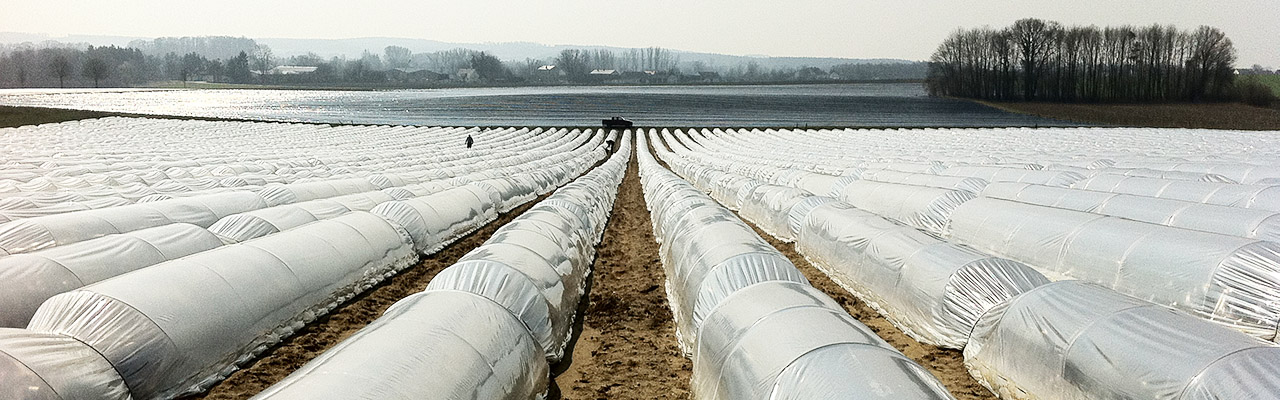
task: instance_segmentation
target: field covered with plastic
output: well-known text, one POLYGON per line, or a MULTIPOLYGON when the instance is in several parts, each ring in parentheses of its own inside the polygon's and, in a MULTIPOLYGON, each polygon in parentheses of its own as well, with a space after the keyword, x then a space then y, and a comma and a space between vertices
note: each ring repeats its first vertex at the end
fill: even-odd
POLYGON ((336 399, 502 398, 899 399, 1080 399, 1109 398, 1254 399, 1280 396, 1280 136, 1275 133, 1122 128, 831 130, 633 130, 364 126, 107 118, 0 130, 0 399, 158 399, 181 398, 336 399))

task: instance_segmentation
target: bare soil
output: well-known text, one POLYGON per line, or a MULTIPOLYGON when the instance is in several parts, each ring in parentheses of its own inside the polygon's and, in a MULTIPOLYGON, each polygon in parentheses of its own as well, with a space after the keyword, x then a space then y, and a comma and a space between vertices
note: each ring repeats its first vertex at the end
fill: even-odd
POLYGON ((592 282, 585 314, 581 315, 582 331, 573 349, 571 363, 554 379, 564 399, 686 399, 690 397, 689 387, 692 362, 683 357, 676 341, 674 325, 663 287, 665 279, 648 211, 645 204, 634 157, 624 179, 594 265, 592 282))
POLYGON ((1280 130, 1280 109, 1255 107, 1239 103, 1205 103, 1201 104, 1187 103, 1155 104, 1099 104, 996 102, 979 102, 1005 111, 1083 123, 1121 126, 1255 130, 1280 130))

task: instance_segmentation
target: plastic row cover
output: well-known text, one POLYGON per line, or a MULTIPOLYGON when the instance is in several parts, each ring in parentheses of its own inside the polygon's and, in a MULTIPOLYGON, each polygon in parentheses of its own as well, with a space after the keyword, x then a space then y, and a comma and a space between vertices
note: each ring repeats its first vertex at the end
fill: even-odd
MULTIPOLYGON (((579 144, 599 142, 586 132, 562 130, 548 134, 526 137, 527 129, 516 130, 508 128, 483 132, 506 132, 504 151, 471 152, 455 157, 437 151, 413 152, 399 146, 388 146, 394 154, 384 158, 369 156, 388 152, 383 148, 348 147, 339 157, 311 158, 309 151, 305 160, 270 161, 254 159, 255 155, 265 157, 281 157, 278 153, 258 154, 263 150, 254 148, 234 157, 197 157, 193 160, 155 164, 150 162, 164 157, 136 156, 146 161, 124 162, 119 165, 92 164, 72 167, 51 167, 58 176, 55 181, 76 181, 84 183, 65 187, 66 191, 48 192, 5 193, 0 221, 130 204, 225 192, 234 189, 257 192, 272 205, 419 182, 429 177, 436 179, 470 173, 479 170, 507 175, 516 167, 537 171, 535 163, 558 157, 573 157, 589 148, 579 144), (237 175, 247 171, 270 173, 289 173, 290 168, 327 164, 333 168, 312 176, 299 170, 294 177, 237 175), (125 172, 130 166, 143 168, 150 172, 141 177, 125 172), (117 175, 127 181, 119 187, 101 186, 115 180, 117 175), (223 178, 172 178, 186 176, 205 176, 211 174, 223 178), (162 171, 155 169, 157 165, 179 165, 162 171), (355 171, 378 171, 374 174, 356 174, 355 171), (108 176, 92 172, 99 170, 110 171, 108 176), (156 180, 150 175, 159 175, 165 179, 156 180), (141 183, 152 178, 151 186, 141 183)), ((54 161, 45 161, 36 168, 21 158, 9 164, 18 170, 1 172, 26 173, 25 167, 35 170, 73 158, 79 154, 60 152, 54 161)), ((126 126, 113 126, 109 129, 131 129, 128 125, 150 123, 146 120, 125 120, 126 126)), ((456 142, 443 131, 426 140, 456 142)), ((284 130, 304 132, 319 126, 294 125, 284 130)), ((396 129, 385 128, 362 136, 385 136, 396 129)), ((245 130, 260 127, 265 124, 239 123, 245 130)), ((296 147, 279 153, 290 154, 299 152, 296 147)), ((425 139, 420 137, 402 137, 411 141, 425 139)), ((117 156, 131 159, 133 152, 117 156)), ((37 129, 54 129, 48 125, 37 129)))
POLYGON ((1129 219, 1174 227, 1276 242, 1280 242, 1280 212, 1242 208, 1151 197, 1024 184, 996 183, 989 186, 981 196, 1051 207, 1062 208, 1129 219))
POLYGON ((1280 185, 1249 185, 1213 182, 1186 181, 1141 177, 1132 177, 1113 175, 1098 175, 1076 183, 1070 187, 1079 189, 1136 195, 1236 207, 1280 212, 1280 185))
POLYGON ((856 207, 905 224, 940 236, 945 235, 952 215, 957 207, 974 198, 973 194, 958 190, 931 187, 858 180, 847 183, 837 197, 842 200, 856 207))
MULTIPOLYGON (((944 347, 962 348, 978 316, 987 309, 1027 290, 1048 282, 1043 275, 1020 263, 986 255, 964 246, 949 243, 909 227, 900 225, 842 202, 834 202, 829 198, 807 196, 811 200, 803 199, 792 204, 788 218, 796 233, 797 249, 841 286, 865 301, 914 338, 923 342, 944 347)), ((762 227, 771 224, 769 216, 751 215, 744 211, 753 209, 753 203, 768 203, 770 198, 750 198, 742 206, 744 216, 762 227)))
POLYGON ((560 340, 551 332, 567 332, 568 321, 553 315, 569 290, 568 283, 584 276, 627 163, 629 152, 618 152, 607 162, 557 192, 500 229, 486 243, 458 263, 439 273, 424 291, 395 303, 383 316, 259 395, 254 399, 419 399, 423 398, 528 399, 544 393, 548 386, 549 356, 560 340), (497 260, 483 256, 502 254, 497 260))
POLYGON ((899 225, 841 202, 828 202, 809 212, 797 242, 798 250, 840 285, 868 303, 906 333, 919 341, 942 347, 961 348, 978 317, 988 309, 1021 293, 1048 282, 1043 275, 1018 262, 986 255, 967 247, 940 240, 910 227, 899 225))
MULTIPOLYGON (((668 301, 676 318, 679 339, 694 361, 693 390, 698 398, 719 399, 810 398, 828 396, 898 399, 951 398, 946 389, 922 367, 903 356, 852 317, 827 296, 812 287, 786 257, 782 256, 727 210, 661 166, 645 151, 649 146, 640 135, 638 156, 646 200, 653 217, 655 235, 662 244, 660 250, 666 272, 668 301)), ((655 146, 661 154, 662 143, 655 141, 655 146)))
POLYGON ((218 238, 202 228, 188 224, 174 224, 124 233, 29 253, 0 257, 0 301, 0 327, 25 327, 36 310, 43 302, 52 296, 131 271, 215 248, 222 245, 218 238))
POLYGON ((1280 244, 1276 243, 1170 227, 1089 213, 988 198, 978 198, 965 203, 952 215, 951 238, 981 250, 1026 263, 1052 278, 1065 277, 1091 282, 1152 302, 1184 310, 1196 316, 1226 325, 1261 338, 1274 339, 1280 314, 1280 244))
POLYGON ((1203 174, 1219 175, 1232 181, 1247 184, 1254 184, 1262 181, 1280 179, 1280 166, 1272 165, 1258 165, 1237 163, 1207 162, 1151 162, 1147 161, 1135 163, 1120 161, 1113 165, 1118 168, 1147 168, 1203 174))
POLYGON ((249 192, 230 192, 217 194, 130 205, 105 209, 83 211, 18 220, 0 225, 0 255, 24 253, 78 242, 112 234, 116 234, 176 223, 187 223, 202 227, 208 227, 225 216, 263 208, 267 205, 259 195, 249 192))
POLYGON ((94 399, 113 400, 131 400, 129 390, 110 362, 92 348, 73 338, 61 335, 31 332, 23 329, 0 328, 0 378, 4 383, 0 388, 0 398, 28 400, 94 399))
POLYGON ((408 198, 409 197, 396 197, 391 194, 412 197, 412 193, 405 191, 393 191, 385 190, 353 194, 280 205, 228 216, 221 219, 209 227, 209 231, 216 235, 227 244, 237 243, 280 232, 320 220, 330 219, 352 211, 368 211, 381 203, 408 198))
POLYGON ((957 190, 977 195, 990 183, 982 178, 915 173, 881 169, 879 170, 865 170, 858 175, 861 179, 880 182, 922 186, 957 190))
MULTIPOLYGON (((66 335, 90 346, 108 360, 136 398, 168 398, 201 391, 233 372, 237 367, 318 316, 417 260, 407 236, 397 227, 370 213, 356 212, 237 245, 225 246, 129 273, 55 296, 42 304, 28 327, 32 332, 66 335)), ((111 387, 54 388, 92 393, 110 393, 111 387)))
POLYGON ((1083 174, 1069 171, 1058 171, 1035 169, 997 167, 992 166, 962 165, 950 167, 942 170, 937 174, 952 176, 978 178, 990 182, 1003 182, 1028 183, 1060 187, 1068 187, 1077 182, 1086 178, 1083 174))
POLYGON ((967 367, 977 380, 1006 399, 1280 399, 1280 347, 1157 305, 1078 281, 1065 281, 1045 285, 1025 293, 981 317, 964 352, 967 367))
POLYGON ((459 259, 458 263, 442 272, 428 285, 428 290, 465 290, 491 297, 520 317, 546 352, 546 358, 553 362, 560 360, 571 336, 571 329, 578 303, 584 292, 594 254, 610 212, 629 157, 629 152, 618 152, 608 162, 564 187, 499 229, 484 243, 459 259), (518 293, 512 288, 504 288, 520 280, 527 281, 529 290, 518 293), (539 304, 536 309, 546 309, 546 315, 528 313, 528 302, 539 304), (503 289, 507 292, 494 295, 485 290, 503 289), (521 299, 512 303, 511 298, 521 299))

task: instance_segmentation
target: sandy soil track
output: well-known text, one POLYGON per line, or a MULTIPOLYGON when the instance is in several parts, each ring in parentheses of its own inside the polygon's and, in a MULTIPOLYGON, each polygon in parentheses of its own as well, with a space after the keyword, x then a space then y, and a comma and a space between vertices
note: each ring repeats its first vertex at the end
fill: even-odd
POLYGON ((582 332, 573 350, 572 362, 555 379, 563 399, 678 399, 689 398, 690 361, 681 355, 675 336, 674 326, 663 287, 665 279, 639 179, 634 156, 619 190, 619 195, 594 264, 592 282, 585 314, 581 315, 582 332))

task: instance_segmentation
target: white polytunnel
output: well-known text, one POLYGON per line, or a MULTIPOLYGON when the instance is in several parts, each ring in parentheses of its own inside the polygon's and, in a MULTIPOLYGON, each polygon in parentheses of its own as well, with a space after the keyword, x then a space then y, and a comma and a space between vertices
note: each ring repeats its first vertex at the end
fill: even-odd
POLYGON ((1070 187, 1077 189, 1145 196, 1227 206, 1280 212, 1280 185, 1251 185, 1215 182, 1187 181, 1154 178, 1111 175, 1098 175, 1078 182, 1070 187))
POLYGON ((1099 169, 1076 171, 1088 176, 1093 176, 1101 174, 1132 176, 1176 180, 1230 183, 1239 183, 1222 175, 1181 171, 1174 171, 1144 168, 1097 168, 1099 169))
POLYGON ((522 322, 496 302, 476 294, 451 290, 417 293, 396 303, 379 318, 338 345, 314 359, 278 383, 256 395, 253 399, 340 399, 363 400, 445 398, 452 399, 498 399, 521 400, 535 398, 546 390, 550 366, 544 361, 542 348, 533 338, 522 322), (393 363, 395 368, 383 367, 393 363))
MULTIPOLYGON (((792 263, 729 211, 689 183, 659 165, 649 153, 641 150, 637 155, 644 191, 667 280, 666 291, 676 324, 677 338, 694 363, 692 386, 695 397, 709 399, 794 398, 808 394, 838 393, 853 398, 891 398, 952 399, 940 382, 919 365, 899 353, 855 319, 829 297, 812 287, 792 263), (887 368, 863 369, 864 364, 887 368), (811 377, 807 372, 824 371, 811 377), (860 363, 843 363, 854 358, 860 363)), ((643 133, 636 140, 640 149, 649 148, 643 133)), ((664 156, 663 144, 655 138, 654 147, 664 156)), ((649 134, 657 138, 658 132, 650 129, 649 134)))
POLYGON ((939 175, 976 178, 991 182, 1004 182, 1031 183, 1049 186, 1068 187, 1077 182, 1087 178, 1083 174, 1070 171, 1059 171, 1036 169, 1027 169, 987 166, 980 166, 963 165, 949 167, 938 172, 939 175))
POLYGON ((1280 212, 1226 206, 1142 196, 1025 184, 1005 183, 991 184, 982 195, 986 197, 1093 213, 1174 227, 1277 242, 1280 242, 1280 212))
POLYGON ((806 283, 779 281, 768 281, 745 287, 723 300, 701 325, 697 350, 694 359, 693 390, 701 399, 752 399, 795 398, 801 395, 795 392, 820 393, 825 397, 838 393, 861 399, 952 399, 945 387, 923 367, 904 356, 824 294, 806 283), (847 379, 826 380, 827 387, 813 388, 808 376, 797 371, 826 370, 825 374, 842 376, 847 379), (864 363, 837 363, 842 359, 823 355, 842 347, 861 355, 864 363), (868 369, 868 364, 888 368, 868 369))
POLYGON ((190 224, 173 224, 109 236, 33 252, 0 257, 0 301, 0 327, 25 327, 40 305, 52 296, 135 270, 215 248, 222 245, 218 238, 204 229, 190 224))
POLYGON ((416 251, 425 254, 434 253, 461 237, 477 229, 497 217, 496 205, 484 190, 473 184, 467 184, 437 193, 421 197, 383 203, 373 208, 370 212, 384 217, 402 226, 413 239, 416 251))
POLYGON ((73 338, 62 335, 32 332, 22 329, 0 328, 0 379, 4 384, 0 386, 0 398, 30 400, 69 400, 82 399, 131 400, 130 392, 109 361, 91 347, 73 338))
POLYGON ((228 192, 194 197, 53 215, 24 219, 0 225, 0 255, 25 253, 47 248, 79 242, 111 234, 116 234, 176 223, 187 223, 203 227, 208 227, 225 216, 267 207, 266 203, 256 194, 249 192, 228 192))
POLYGON ((1131 162, 1119 161, 1113 166, 1119 168, 1152 168, 1162 170, 1219 175, 1238 183, 1249 184, 1254 184, 1267 179, 1280 178, 1280 167, 1273 165, 1261 165, 1242 163, 1208 162, 1155 162, 1149 161, 1131 162))
POLYGON ((879 170, 865 170, 858 175, 861 179, 880 182, 932 187, 957 190, 977 195, 990 183, 986 180, 979 178, 963 176, 955 176, 915 173, 881 169, 879 170))
POLYGON ((1090 282, 1158 304, 1176 308, 1264 339, 1274 339, 1280 314, 1280 243, 1190 230, 1083 212, 983 197, 967 202, 956 210, 951 220, 951 238, 980 250, 1025 263, 1053 279, 1069 278, 1090 282))
POLYGON ((799 239, 801 231, 805 229, 807 222, 808 215, 816 208, 830 202, 839 201, 834 198, 823 196, 809 196, 794 205, 789 212, 788 217, 788 222, 791 234, 793 238, 799 239))
POLYGON ((887 183, 862 180, 848 182, 837 197, 841 200, 861 209, 895 220, 902 223, 940 236, 945 235, 952 215, 957 208, 976 196, 968 192, 951 189, 943 189, 934 187, 887 183))
POLYGON ((740 205, 740 212, 743 217, 756 222, 761 229, 785 242, 790 242, 794 240, 790 223, 790 214, 792 208, 803 200, 814 195, 806 190, 774 185, 763 185, 756 188, 750 198, 740 205))
POLYGON ((941 347, 962 349, 977 318, 986 310, 1032 288, 1049 282, 1042 274, 1018 262, 987 255, 964 246, 947 242, 840 202, 827 202, 809 212, 797 241, 798 250, 837 283, 863 300, 916 340, 941 347))
POLYGON ((1064 281, 1045 285, 1027 292, 982 316, 964 351, 966 365, 977 380, 1004 398, 1017 399, 1280 399, 1280 347, 1158 305, 1079 281, 1064 281))
POLYGON ((270 346, 291 335, 295 330, 418 259, 405 232, 382 218, 366 212, 355 212, 239 244, 229 245, 148 267, 49 298, 38 310, 27 328, 33 332, 66 335, 90 346, 111 363, 135 398, 169 398, 203 391, 270 346))
MULTIPOLYGON (((424 291, 395 303, 383 316, 259 395, 254 399, 408 399, 431 398, 525 399, 545 397, 549 383, 550 363, 562 358, 575 316, 577 302, 583 295, 585 280, 594 259, 594 245, 600 240, 631 153, 620 150, 604 163, 555 192, 501 228, 483 244, 433 278, 424 291), (447 360, 447 368, 441 368, 441 360, 447 360), (589 215, 575 214, 586 209, 589 215)), ((622 149, 630 149, 629 135, 623 137, 622 149)))

